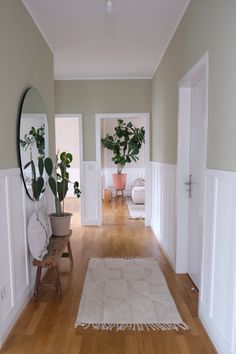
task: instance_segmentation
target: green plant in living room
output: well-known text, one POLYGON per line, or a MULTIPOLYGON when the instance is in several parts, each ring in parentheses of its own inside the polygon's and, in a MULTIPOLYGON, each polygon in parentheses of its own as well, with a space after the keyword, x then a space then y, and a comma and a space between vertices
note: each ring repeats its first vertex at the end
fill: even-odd
POLYGON ((63 152, 59 155, 58 153, 56 156, 56 164, 55 169, 52 160, 49 156, 45 160, 45 169, 49 177, 48 179, 48 183, 53 194, 55 199, 55 205, 56 213, 50 214, 51 224, 52 224, 53 234, 58 236, 62 236, 66 235, 69 231, 70 224, 70 220, 72 215, 71 213, 65 213, 64 206, 64 202, 68 189, 69 183, 73 183, 74 190, 74 194, 78 199, 81 194, 78 181, 72 182, 69 179, 69 174, 68 170, 73 159, 72 154, 67 152, 63 152), (65 229, 62 224, 64 221, 66 222, 65 229), (65 231, 67 228, 68 232, 65 231))
POLYGON ((145 142, 145 131, 144 127, 138 128, 134 126, 132 122, 125 123, 122 119, 118 119, 118 125, 114 128, 115 132, 113 135, 108 134, 103 138, 101 140, 102 145, 113 152, 112 160, 117 168, 117 174, 113 174, 113 182, 115 190, 124 190, 126 181, 126 174, 122 174, 122 171, 126 164, 133 162, 137 162, 139 159, 139 153, 142 146, 145 142))

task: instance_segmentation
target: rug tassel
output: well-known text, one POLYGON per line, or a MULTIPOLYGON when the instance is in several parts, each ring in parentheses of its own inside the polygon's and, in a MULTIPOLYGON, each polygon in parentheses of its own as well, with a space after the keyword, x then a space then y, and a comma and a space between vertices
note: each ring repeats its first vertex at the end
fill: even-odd
POLYGON ((173 330, 179 331, 179 329, 185 330, 189 330, 191 328, 185 323, 178 323, 168 324, 162 323, 158 323, 130 324, 126 324, 104 323, 92 323, 94 324, 80 322, 75 324, 75 327, 81 327, 85 329, 87 329, 91 327, 94 329, 99 330, 111 330, 115 328, 117 332, 118 331, 131 330, 136 331, 134 330, 142 331, 146 329, 147 331, 154 330, 152 331, 160 330, 164 331, 173 330))

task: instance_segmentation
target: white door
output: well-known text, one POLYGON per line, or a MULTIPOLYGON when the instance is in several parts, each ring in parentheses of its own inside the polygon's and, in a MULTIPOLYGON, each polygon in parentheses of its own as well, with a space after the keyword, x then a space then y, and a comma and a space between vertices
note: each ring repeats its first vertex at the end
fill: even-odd
POLYGON ((190 143, 190 174, 189 179, 190 185, 188 186, 189 190, 189 200, 188 245, 188 254, 187 271, 196 286, 200 289, 200 283, 201 265, 203 225, 204 183, 204 177, 203 173, 204 169, 204 136, 206 107, 206 79, 202 79, 191 87, 191 110, 190 143))

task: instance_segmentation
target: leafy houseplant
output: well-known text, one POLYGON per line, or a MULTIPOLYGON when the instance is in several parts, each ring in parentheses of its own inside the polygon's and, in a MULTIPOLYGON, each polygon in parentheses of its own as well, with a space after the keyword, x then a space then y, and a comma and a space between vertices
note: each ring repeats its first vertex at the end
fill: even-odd
POLYGON ((32 153, 32 149, 35 144, 38 151, 39 156, 43 158, 45 157, 45 137, 44 139, 45 131, 45 125, 43 124, 40 128, 36 129, 35 127, 31 127, 31 128, 28 134, 25 134, 23 139, 20 139, 20 144, 26 151, 29 147, 30 151, 30 153, 32 153))
POLYGON ((31 197, 34 201, 38 202, 41 196, 45 191, 43 173, 44 175, 44 168, 45 146, 45 126, 44 124, 37 129, 33 125, 30 129, 28 134, 25 134, 23 139, 20 139, 20 145, 26 152, 29 148, 30 161, 24 165, 24 169, 30 167, 31 171, 31 183, 32 193, 31 197), (32 152, 34 147, 36 147, 38 154, 37 158, 38 162, 37 165, 37 170, 36 168, 32 152))
POLYGON ((118 125, 114 128, 115 132, 113 135, 106 134, 105 138, 102 138, 101 141, 102 145, 113 152, 112 160, 117 167, 117 173, 120 177, 113 173, 113 178, 114 188, 117 190, 124 190, 125 188, 124 178, 126 182, 126 175, 122 174, 122 170, 127 163, 136 162, 139 158, 138 156, 143 143, 145 143, 145 131, 144 127, 137 128, 130 122, 126 123, 120 119, 118 121, 118 125), (119 179, 124 181, 119 184, 119 179))
MULTIPOLYGON (((51 223, 52 223, 53 234, 57 236, 62 236, 68 234, 70 225, 71 213, 65 213, 64 208, 64 200, 66 196, 68 190, 68 186, 70 182, 69 178, 69 174, 67 170, 69 168, 73 158, 72 154, 66 152, 62 152, 59 157, 56 155, 56 167, 54 172, 53 162, 51 158, 47 157, 45 160, 45 169, 49 177, 48 182, 52 192, 55 198, 55 204, 56 214, 50 214, 51 223), (64 220, 66 222, 65 229, 62 223, 64 220), (55 224, 59 223, 58 228, 55 224), (56 177, 55 179, 54 174, 56 177), (56 228, 55 230, 54 225, 56 228)), ((79 182, 75 180, 74 185, 74 194, 79 199, 81 192, 79 188, 79 182)))

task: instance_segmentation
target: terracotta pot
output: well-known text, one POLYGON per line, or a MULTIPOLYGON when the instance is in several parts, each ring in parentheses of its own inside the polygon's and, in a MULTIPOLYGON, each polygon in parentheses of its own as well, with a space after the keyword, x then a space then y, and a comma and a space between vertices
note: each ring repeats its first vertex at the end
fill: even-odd
POLYGON ((57 216, 54 212, 53 214, 49 214, 49 216, 51 223, 52 231, 52 235, 57 236, 65 236, 69 234, 70 228, 71 216, 73 215, 70 213, 64 213, 60 216, 57 216))
POLYGON ((127 174, 119 174, 117 173, 112 175, 113 179, 113 186, 115 190, 125 190, 126 184, 127 174))

